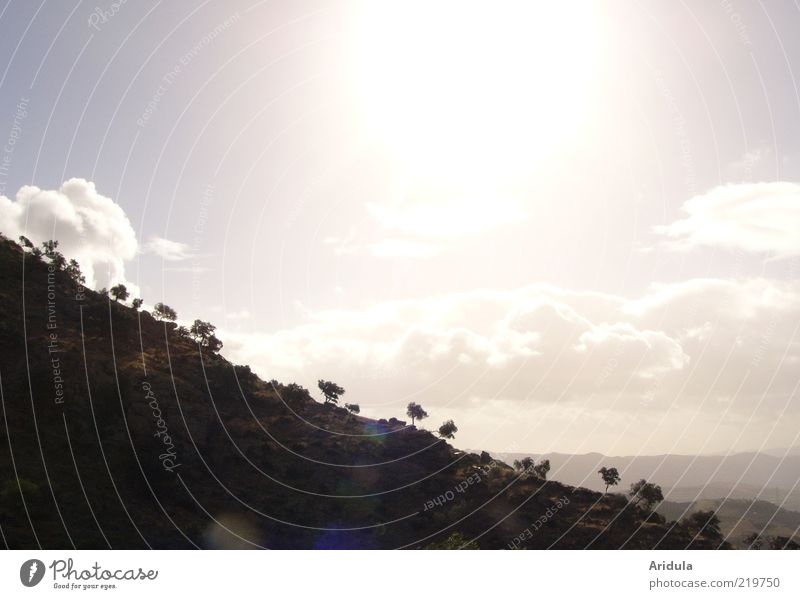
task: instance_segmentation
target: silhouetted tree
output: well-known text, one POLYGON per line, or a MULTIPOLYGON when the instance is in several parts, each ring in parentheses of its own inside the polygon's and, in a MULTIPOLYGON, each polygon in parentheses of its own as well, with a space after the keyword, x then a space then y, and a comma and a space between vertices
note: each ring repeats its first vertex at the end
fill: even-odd
POLYGON ((59 245, 59 242, 55 240, 49 240, 42 243, 43 251, 44 255, 48 257, 57 270, 61 270, 65 269, 67 262, 65 258, 57 249, 59 245))
POLYGON ((133 309, 137 310, 142 307, 143 303, 143 299, 141 298, 134 298, 131 304, 133 309))
POLYGON ((161 302, 158 302, 154 307, 153 311, 153 315, 157 320, 161 320, 174 321, 177 319, 177 313, 173 309, 161 302))
POLYGON ((523 472, 530 472, 533 470, 535 463, 534 459, 530 457, 526 457, 519 460, 514 460, 513 465, 516 471, 523 472))
POLYGON ((659 503, 664 499, 661 487, 652 483, 648 483, 644 478, 631 485, 629 492, 636 505, 650 511, 659 503))
POLYGON ((346 403, 344 407, 350 414, 355 415, 359 414, 360 412, 360 406, 357 404, 352 404, 346 403))
POLYGON ((51 263, 55 269, 60 271, 66 269, 67 265, 67 261, 63 254, 57 251, 53 251, 49 256, 51 263))
POLYGON ((204 346, 208 346, 210 340, 214 335, 216 327, 209 322, 196 319, 190 327, 189 331, 195 341, 204 346))
POLYGON ((208 339, 206 343, 206 347, 208 348, 210 352, 215 353, 219 352, 223 346, 223 342, 214 335, 211 335, 208 339))
POLYGON ((416 420, 422 420, 428 417, 428 415, 421 405, 414 402, 410 402, 407 407, 407 416, 412 419, 412 424, 413 426, 416 420))
POLYGON ((620 482, 621 478, 619 474, 617 469, 613 467, 611 468, 602 467, 598 472, 606 486, 605 493, 607 493, 610 486, 616 486, 620 482))
POLYGON ((85 284, 85 277, 81 272, 79 263, 75 259, 71 259, 65 269, 65 271, 75 283, 85 284))
POLYGON ((110 288, 110 293, 115 301, 125 301, 130 295, 125 285, 120 283, 110 288))
POLYGON ((19 236, 19 240, 20 244, 24 249, 29 250, 33 249, 34 247, 33 243, 27 237, 23 236, 19 236))
POLYGON ((190 337, 189 330, 184 326, 178 326, 175 331, 177 335, 181 337, 188 338, 190 337))
POLYGON ((458 429, 453 420, 448 420, 441 425, 438 430, 438 433, 441 438, 453 439, 456 432, 458 432, 458 429))
POLYGON ((199 343, 205 342, 213 333, 215 330, 215 326, 210 323, 196 318, 193 323, 189 328, 189 332, 193 339, 199 343))
POLYGON ((546 481, 547 475, 551 468, 550 464, 549 459, 544 459, 539 462, 533 469, 534 474, 539 478, 546 481))
POLYGON ((345 393, 344 389, 338 385, 330 381, 320 380, 318 382, 318 386, 320 390, 324 395, 326 404, 331 403, 336 404, 341 395, 345 393))

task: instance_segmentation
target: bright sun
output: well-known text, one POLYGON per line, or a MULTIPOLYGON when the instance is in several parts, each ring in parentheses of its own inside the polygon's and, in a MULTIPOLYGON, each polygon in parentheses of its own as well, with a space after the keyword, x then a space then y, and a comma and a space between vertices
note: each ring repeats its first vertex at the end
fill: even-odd
POLYGON ((365 3, 358 40, 358 84, 365 102, 365 115, 372 129, 384 140, 389 151, 415 176, 431 177, 441 183, 468 177, 484 185, 528 172, 553 150, 574 138, 590 102, 589 97, 596 61, 596 22, 589 3, 498 0, 493 2, 470 0, 406 0, 365 3))

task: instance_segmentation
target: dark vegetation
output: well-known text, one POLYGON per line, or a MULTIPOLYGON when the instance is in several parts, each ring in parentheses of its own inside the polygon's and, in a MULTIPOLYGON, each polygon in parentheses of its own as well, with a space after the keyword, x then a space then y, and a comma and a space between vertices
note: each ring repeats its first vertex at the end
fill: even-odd
POLYGON ((222 346, 211 324, 197 319, 188 330, 175 324, 178 314, 163 302, 144 312, 139 297, 126 307, 127 291, 119 285, 104 294, 84 289, 79 267, 63 259, 54 241, 41 251, 25 240, 19 245, 0 236, 0 385, 2 389, 2 421, 0 425, 0 524, 3 542, 10 548, 123 548, 262 547, 279 548, 505 548, 534 522, 545 522, 518 548, 725 548, 714 512, 671 523, 653 511, 661 489, 642 480, 630 497, 599 493, 546 480, 551 463, 521 460, 512 468, 487 454, 463 453, 445 442, 458 431, 452 420, 444 423, 436 435, 413 426, 428 415, 417 403, 408 404, 411 426, 395 418, 374 420, 360 416, 358 404, 337 405, 345 390, 332 382, 319 380, 325 403, 318 402, 299 384, 261 381, 247 366, 234 365, 218 353, 222 346))
MULTIPOLYGON (((725 498, 721 499, 702 499, 691 502, 676 502, 666 501, 659 505, 658 512, 669 518, 687 518, 699 513, 705 514, 712 513, 720 520, 719 526, 722 533, 734 547, 751 550, 777 548, 784 549, 800 549, 797 532, 800 527, 800 513, 780 507, 770 502, 758 499, 725 498)), ((701 521, 703 516, 697 516, 701 521)))

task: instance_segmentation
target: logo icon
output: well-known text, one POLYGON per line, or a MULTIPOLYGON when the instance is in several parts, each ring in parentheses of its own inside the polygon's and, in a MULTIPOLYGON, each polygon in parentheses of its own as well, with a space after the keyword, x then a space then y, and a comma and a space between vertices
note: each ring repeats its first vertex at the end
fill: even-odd
POLYGON ((23 585, 27 587, 32 587, 37 585, 43 579, 45 572, 45 566, 43 562, 37 559, 30 559, 23 563, 20 569, 20 579, 23 585))

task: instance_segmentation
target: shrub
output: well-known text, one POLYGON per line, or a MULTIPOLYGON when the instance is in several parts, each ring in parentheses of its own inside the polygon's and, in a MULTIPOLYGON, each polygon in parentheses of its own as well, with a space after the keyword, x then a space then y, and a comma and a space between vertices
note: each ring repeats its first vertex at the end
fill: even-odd
POLYGON ((613 467, 611 468, 602 467, 598 472, 606 486, 605 491, 607 494, 609 486, 615 486, 620 482, 621 478, 619 474, 617 469, 613 467))
POLYGON ((428 417, 428 415, 421 405, 414 402, 410 402, 407 407, 407 416, 412 419, 412 426, 414 425, 416 420, 422 420, 428 417))
POLYGON ((644 479, 642 479, 631 485, 629 493, 634 501, 634 504, 649 511, 664 499, 661 487, 648 482, 644 479))
POLYGON ((172 308, 161 302, 159 302, 154 306, 153 315, 157 320, 175 321, 177 318, 177 313, 172 308))
POLYGON ((343 388, 333 382, 320 379, 318 382, 318 387, 323 394, 325 399, 325 404, 331 403, 334 404, 338 403, 338 399, 346 392, 343 388))
POLYGON ((448 420, 441 425, 438 430, 438 433, 441 438, 453 439, 455 434, 458 430, 458 429, 453 420, 448 420))
POLYGON ((110 294, 114 299, 116 301, 125 301, 130 295, 125 285, 120 283, 110 288, 110 294))

